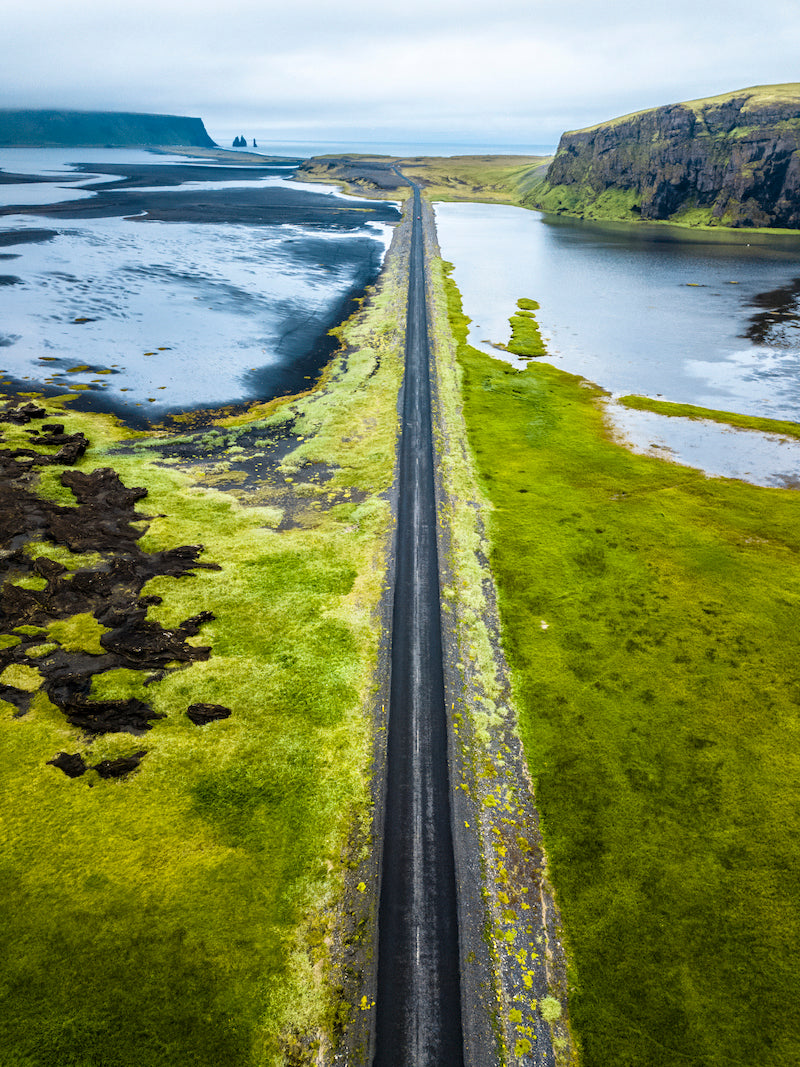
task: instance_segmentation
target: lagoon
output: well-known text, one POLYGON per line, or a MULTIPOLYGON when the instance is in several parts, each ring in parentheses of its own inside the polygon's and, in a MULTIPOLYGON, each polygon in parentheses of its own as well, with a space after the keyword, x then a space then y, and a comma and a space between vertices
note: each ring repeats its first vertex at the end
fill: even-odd
MULTIPOLYGON (((435 205, 439 240, 444 257, 455 264, 454 277, 471 320, 469 342, 490 354, 524 365, 492 345, 510 340, 509 318, 519 297, 534 297, 542 306, 537 316, 549 350, 548 362, 600 384, 614 396, 630 393, 780 419, 800 420, 800 236, 695 232, 667 226, 588 223, 500 205, 445 203, 435 205)), ((787 445, 762 464, 729 463, 731 437, 723 428, 711 429, 684 454, 685 421, 662 418, 638 419, 609 404, 608 410, 619 431, 639 450, 661 449, 663 453, 712 473, 786 485, 800 468, 800 447, 787 445)), ((768 456, 770 448, 761 440, 757 451, 768 456)))

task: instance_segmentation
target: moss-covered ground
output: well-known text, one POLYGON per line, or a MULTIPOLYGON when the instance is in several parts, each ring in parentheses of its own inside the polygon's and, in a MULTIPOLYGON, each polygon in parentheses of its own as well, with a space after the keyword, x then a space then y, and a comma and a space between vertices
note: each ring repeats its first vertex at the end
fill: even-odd
POLYGON ((632 409, 649 411, 669 417, 682 417, 699 420, 711 421, 746 429, 796 438, 800 438, 800 424, 786 420, 778 420, 756 416, 658 400, 638 395, 631 394, 618 398, 617 403, 632 409))
MULTIPOLYGON (((362 310, 340 331, 345 347, 319 388, 184 439, 183 451, 164 435, 132 435, 103 415, 79 414, 48 400, 50 415, 93 442, 76 469, 113 466, 126 486, 145 486, 149 494, 139 505, 142 548, 150 552, 203 543, 202 559, 222 568, 151 580, 142 593, 162 598, 148 614, 168 628, 204 610, 214 613, 193 643, 212 646, 209 658, 160 672, 120 669, 94 675, 91 699, 141 698, 165 716, 141 737, 122 732, 89 737, 70 725, 42 691, 38 666, 54 648, 97 657, 105 629, 86 613, 36 629, 31 664, 15 664, 3 683, 33 694, 27 715, 0 701, 2 884, 0 1062, 7 1067, 247 1067, 314 1062, 320 1044, 331 1046, 347 1013, 329 976, 342 888, 371 818, 369 785, 372 736, 369 704, 380 626, 376 624, 391 520, 386 493, 392 482, 404 306, 402 270, 394 260, 362 310), (227 490, 208 487, 244 455, 257 475, 259 457, 238 433, 269 434, 284 425, 280 455, 271 462, 269 486, 248 496, 235 476, 227 490), (102 779, 94 769, 75 779, 48 763, 59 750, 83 755, 88 765, 147 750, 138 768, 125 778, 102 779), (188 704, 224 704, 231 716, 199 727, 186 716, 188 704)), ((28 545, 29 558, 48 557, 71 571, 107 567, 102 555, 73 553, 61 543, 28 545)), ((75 503, 57 465, 43 469, 38 491, 65 504, 75 503)), ((30 443, 19 427, 3 426, 4 443, 30 443)), ((23 638, 8 633, 0 647, 15 649, 23 638)))
MULTIPOLYGON (((549 185, 542 181, 531 186, 525 195, 524 206, 552 213, 569 215, 589 219, 628 222, 640 220, 641 197, 635 190, 610 188, 599 193, 588 185, 549 185)), ((692 218, 690 225, 710 223, 710 210, 703 213, 702 219, 692 218)))
POLYGON ((530 188, 544 179, 550 157, 490 156, 454 156, 450 157, 417 157, 399 161, 400 170, 422 186, 427 197, 432 200, 472 200, 497 203, 520 204, 530 188))
POLYGON ((508 351, 523 358, 531 358, 545 355, 546 351, 535 314, 539 307, 538 302, 529 298, 521 298, 517 301, 518 311, 510 317, 511 335, 508 345, 496 347, 503 347, 508 351))
POLYGON ((428 199, 443 201, 474 201, 520 205, 532 189, 538 188, 544 180, 551 157, 502 156, 402 157, 351 155, 341 157, 329 156, 313 158, 303 164, 297 175, 304 181, 335 182, 347 191, 357 194, 393 199, 407 195, 407 187, 382 188, 374 183, 376 163, 382 167, 395 166, 423 188, 428 199))
POLYGON ((552 875, 564 919, 571 970, 570 1018, 586 1067, 752 1067, 790 1067, 800 1061, 800 979, 796 962, 800 938, 797 870, 800 672, 795 646, 800 618, 800 498, 791 491, 756 488, 631 453, 609 439, 593 385, 538 362, 521 371, 469 348, 458 294, 451 284, 449 311, 464 376, 464 416, 481 482, 493 505, 488 531, 506 649, 513 670, 521 732, 535 785, 552 875))

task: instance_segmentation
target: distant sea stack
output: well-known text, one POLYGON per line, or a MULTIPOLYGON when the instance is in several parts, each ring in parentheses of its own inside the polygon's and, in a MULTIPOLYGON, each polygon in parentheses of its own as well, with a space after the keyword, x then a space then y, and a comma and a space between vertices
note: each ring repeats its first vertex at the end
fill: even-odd
POLYGON ((714 97, 651 109, 564 134, 544 182, 526 198, 526 205, 588 218, 662 220, 694 224, 752 227, 800 228, 800 82, 751 88, 714 97))
POLYGON ((0 109, 0 146, 92 146, 113 147, 156 146, 215 147, 215 143, 208 135, 201 119, 171 115, 82 111, 0 109))

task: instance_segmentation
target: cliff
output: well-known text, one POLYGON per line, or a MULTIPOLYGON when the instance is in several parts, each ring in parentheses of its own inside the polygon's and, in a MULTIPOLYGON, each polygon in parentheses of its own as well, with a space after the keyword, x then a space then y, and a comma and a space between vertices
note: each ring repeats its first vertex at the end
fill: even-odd
POLYGON ((755 87, 715 97, 655 108, 626 116, 582 130, 565 133, 544 182, 526 197, 526 206, 591 218, 665 220, 695 224, 753 227, 800 228, 800 83, 755 87))
POLYGON ((214 147, 214 143, 207 133, 201 119, 168 115, 109 112, 46 110, 0 109, 0 146, 102 146, 107 147, 164 146, 214 147))

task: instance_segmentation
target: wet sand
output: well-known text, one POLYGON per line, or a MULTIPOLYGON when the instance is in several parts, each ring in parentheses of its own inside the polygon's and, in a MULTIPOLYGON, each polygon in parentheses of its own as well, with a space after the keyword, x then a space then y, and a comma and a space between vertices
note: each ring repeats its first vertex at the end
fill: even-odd
MULTIPOLYGON (((56 180, 81 192, 82 199, 46 204, 12 204, 0 208, 0 248, 53 242, 52 250, 9 252, 16 262, 3 276, 2 385, 7 393, 75 394, 76 408, 114 413, 131 425, 144 427, 183 412, 242 405, 308 389, 338 344, 328 331, 346 318, 379 271, 385 242, 378 234, 400 219, 395 204, 345 197, 325 187, 311 189, 284 181, 294 169, 284 163, 246 164, 103 161, 79 163, 56 180), (129 226, 129 221, 178 224, 170 227, 129 226), (53 228, 37 227, 35 218, 53 219, 53 228)), ((25 199, 25 183, 20 183, 14 198, 25 199)), ((39 190, 39 174, 27 176, 39 190)))
MULTIPOLYGON (((302 226, 324 226, 342 230, 362 228, 368 222, 397 223, 399 216, 396 207, 388 203, 333 196, 328 193, 272 186, 210 189, 179 189, 186 182, 218 183, 289 175, 287 168, 278 166, 238 168, 210 165, 104 164, 101 172, 120 175, 121 180, 91 186, 92 198, 46 205, 1 207, 0 216, 21 214, 67 220, 138 216, 154 221, 221 224, 272 225, 286 223, 302 226)), ((101 168, 88 164, 79 166, 88 179, 101 168)))

